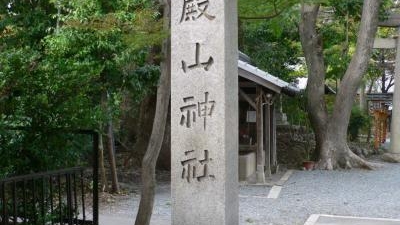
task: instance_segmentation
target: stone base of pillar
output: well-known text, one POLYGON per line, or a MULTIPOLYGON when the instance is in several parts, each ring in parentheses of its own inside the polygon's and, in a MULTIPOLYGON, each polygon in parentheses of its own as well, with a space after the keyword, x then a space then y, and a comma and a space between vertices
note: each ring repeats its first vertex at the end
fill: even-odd
POLYGON ((264 166, 257 166, 256 175, 256 182, 259 184, 265 183, 265 177, 264 166))
POLYGON ((385 162, 396 163, 400 163, 400 153, 386 153, 382 155, 382 160, 387 161, 385 162))

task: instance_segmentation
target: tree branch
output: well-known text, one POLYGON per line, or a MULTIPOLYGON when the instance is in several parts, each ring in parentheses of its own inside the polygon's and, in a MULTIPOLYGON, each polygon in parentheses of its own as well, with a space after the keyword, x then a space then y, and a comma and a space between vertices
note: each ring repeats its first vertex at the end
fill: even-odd
POLYGON ((281 11, 278 11, 276 1, 273 1, 274 14, 262 16, 253 16, 249 17, 243 16, 239 16, 239 19, 248 20, 266 20, 274 18, 279 16, 283 13, 286 8, 287 10, 287 5, 280 10, 281 11))
POLYGON ((390 88, 394 86, 393 77, 392 75, 390 78, 390 79, 389 83, 385 91, 387 93, 388 92, 390 88))
POLYGON ((332 116, 332 123, 335 131, 346 137, 347 129, 350 117, 352 105, 354 104, 354 98, 363 76, 365 74, 372 51, 375 36, 377 29, 380 0, 364 0, 362 17, 358 32, 356 50, 348 67, 344 76, 335 100, 334 109, 332 116), (337 123, 337 121, 342 121, 341 123, 337 123))

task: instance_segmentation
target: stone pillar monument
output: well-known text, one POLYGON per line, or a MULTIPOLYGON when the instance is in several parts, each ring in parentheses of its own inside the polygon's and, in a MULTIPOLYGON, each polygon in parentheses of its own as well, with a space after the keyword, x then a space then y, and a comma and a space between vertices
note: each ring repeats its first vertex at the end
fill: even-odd
POLYGON ((400 134, 400 81, 400 40, 398 36, 396 43, 396 52, 395 75, 395 87, 393 97, 392 117, 391 124, 390 147, 389 151, 382 156, 383 160, 391 162, 400 162, 400 138, 399 140, 400 134))
POLYGON ((391 141, 390 153, 399 154, 396 158, 400 160, 400 38, 397 38, 397 48, 395 70, 395 87, 393 97, 392 117, 391 126, 391 134, 390 143, 391 141))
POLYGON ((237 0, 173 0, 171 8, 171 68, 172 72, 171 89, 171 177, 172 201, 172 225, 238 225, 238 93, 238 75, 237 62, 238 58, 237 33, 237 0))

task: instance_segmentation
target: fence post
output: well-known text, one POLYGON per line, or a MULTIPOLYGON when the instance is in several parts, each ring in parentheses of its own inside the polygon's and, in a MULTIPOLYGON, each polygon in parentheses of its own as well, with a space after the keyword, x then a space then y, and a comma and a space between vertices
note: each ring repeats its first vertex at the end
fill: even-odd
POLYGON ((93 223, 94 225, 98 225, 99 223, 99 201, 98 203, 99 197, 99 192, 98 188, 99 180, 99 173, 98 175, 99 169, 99 164, 98 160, 99 160, 98 154, 99 154, 98 150, 99 142, 99 135, 97 132, 93 132, 93 182, 93 223))
POLYGON ((6 206, 7 208, 7 202, 5 194, 6 189, 5 191, 6 185, 4 181, 1 185, 1 191, 2 213, 2 223, 3 225, 7 225, 8 221, 7 214, 6 206))

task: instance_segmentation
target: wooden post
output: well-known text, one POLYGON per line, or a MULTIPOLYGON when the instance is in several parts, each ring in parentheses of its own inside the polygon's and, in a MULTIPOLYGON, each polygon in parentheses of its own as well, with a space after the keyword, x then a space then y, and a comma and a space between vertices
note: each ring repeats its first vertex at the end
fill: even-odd
POLYGON ((277 164, 277 156, 276 139, 276 125, 275 108, 275 104, 271 101, 270 109, 271 121, 270 119, 272 133, 271 136, 271 149, 272 155, 271 159, 272 161, 272 165, 276 170, 277 164))
POLYGON ((265 109, 264 114, 265 118, 264 122, 265 132, 264 138, 265 144, 265 169, 266 175, 267 177, 271 177, 271 128, 270 124, 271 112, 270 108, 271 108, 270 104, 268 104, 268 99, 267 102, 265 105, 265 109))
POLYGON ((387 130, 387 120, 388 114, 386 109, 383 109, 382 112, 381 116, 382 124, 382 132, 381 143, 385 143, 386 142, 387 130))
POLYGON ((373 113, 374 117, 374 148, 376 151, 379 147, 379 142, 378 138, 379 134, 379 121, 377 109, 376 111, 375 109, 373 113))
POLYGON ((264 168, 265 164, 264 159, 265 158, 263 144, 263 95, 263 91, 261 87, 257 86, 256 94, 257 98, 256 103, 257 108, 256 111, 257 141, 257 152, 256 157, 257 155, 256 163, 257 161, 256 175, 257 183, 265 183, 265 177, 264 168))

